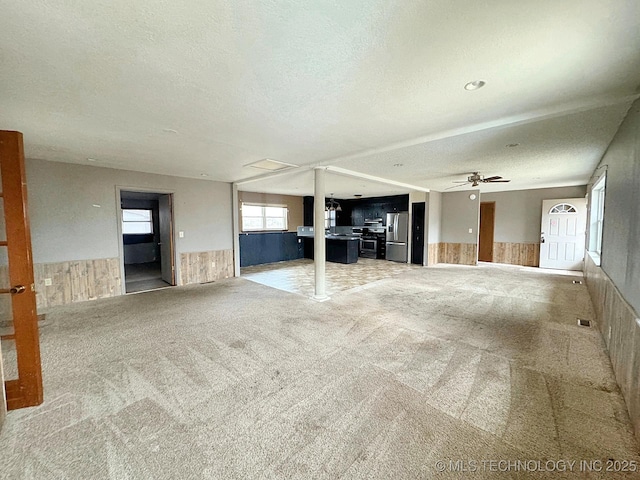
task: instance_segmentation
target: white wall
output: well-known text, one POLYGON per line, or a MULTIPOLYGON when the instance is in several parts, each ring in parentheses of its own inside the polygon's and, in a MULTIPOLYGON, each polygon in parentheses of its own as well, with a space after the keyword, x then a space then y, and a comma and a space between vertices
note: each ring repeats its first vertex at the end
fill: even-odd
POLYGON ((429 192, 427 199, 428 234, 427 243, 432 244, 441 242, 441 229, 442 207, 442 194, 439 192, 429 192))
POLYGON ((492 193, 481 193, 481 202, 496 202, 494 240, 496 242, 521 243, 536 243, 540 241, 542 200, 547 199, 572 198, 584 198, 586 193, 586 186, 566 187, 526 190, 492 193))
POLYGON ((636 311, 640 313, 640 100, 636 100, 630 109, 596 171, 593 180, 594 184, 606 170, 605 201, 601 266, 626 300, 636 311))
POLYGON ((441 217, 441 242, 448 243, 465 243, 469 244, 478 243, 479 214, 480 200, 480 196, 477 191, 464 191, 462 192, 455 192, 443 193, 441 205, 442 212, 441 217), (473 201, 469 197, 473 192, 477 196, 473 201), (470 228, 473 233, 468 233, 470 228))
POLYGON ((231 195, 231 185, 226 183, 151 174, 81 165, 27 159, 26 164, 28 199, 34 263, 45 263, 118 257, 121 239, 118 235, 119 201, 116 195, 116 186, 135 191, 139 189, 170 193, 174 193, 174 220, 176 231, 184 231, 184 238, 176 238, 176 252, 179 253, 233 249, 231 195))

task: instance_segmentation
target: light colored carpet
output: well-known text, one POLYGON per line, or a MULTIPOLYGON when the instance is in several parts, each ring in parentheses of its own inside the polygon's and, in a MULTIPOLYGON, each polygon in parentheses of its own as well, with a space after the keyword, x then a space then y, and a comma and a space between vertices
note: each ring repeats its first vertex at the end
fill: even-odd
MULTIPOLYGON (((510 267, 440 267, 416 269, 335 295, 325 304, 241 279, 231 279, 211 284, 161 290, 52 309, 41 332, 46 402, 41 407, 10 412, 0 436, 0 477, 10 479, 187 479, 334 478, 355 479, 471 478, 586 478, 575 463, 574 472, 493 472, 481 467, 473 474, 449 471, 449 461, 516 460, 639 460, 638 447, 597 330, 576 327, 576 316, 594 318, 585 286, 571 284, 571 278, 510 267), (438 460, 444 460, 447 470, 440 474, 435 470, 438 460)), ((626 474, 595 472, 587 478, 634 478, 626 474)))

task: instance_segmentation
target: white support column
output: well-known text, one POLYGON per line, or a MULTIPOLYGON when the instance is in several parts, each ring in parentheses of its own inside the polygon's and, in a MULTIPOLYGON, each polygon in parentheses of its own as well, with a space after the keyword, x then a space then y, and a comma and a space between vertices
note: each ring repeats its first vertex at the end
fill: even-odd
POLYGON ((232 227, 233 241, 234 272, 235 277, 240 277, 240 260, 239 237, 240 230, 239 227, 239 206, 238 187, 237 183, 232 183, 232 219, 233 223, 232 227))
POLYGON ((314 188, 314 254, 315 284, 315 293, 313 297, 316 301, 324 301, 329 299, 326 294, 325 283, 325 269, 326 251, 325 228, 325 179, 326 167, 316 167, 314 170, 314 177, 315 181, 314 188))

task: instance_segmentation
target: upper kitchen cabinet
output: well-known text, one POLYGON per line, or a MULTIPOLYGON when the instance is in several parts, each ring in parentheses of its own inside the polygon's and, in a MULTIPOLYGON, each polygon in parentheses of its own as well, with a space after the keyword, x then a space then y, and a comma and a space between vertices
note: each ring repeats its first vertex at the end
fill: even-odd
POLYGON ((303 196, 303 218, 304 226, 313 226, 313 222, 314 210, 313 206, 314 204, 314 197, 310 196, 303 196))
MULTIPOLYGON (((401 195, 353 199, 336 199, 340 204, 342 211, 336 213, 336 226, 362 226, 367 219, 379 218, 386 223, 386 214, 392 212, 397 212, 408 211, 409 207, 409 194, 401 195)), ((303 199, 304 205, 304 226, 313 226, 313 197, 308 196, 303 199)))
POLYGON ((352 213, 351 215, 352 225, 363 225, 366 219, 382 219, 383 223, 386 222, 386 214, 392 212, 408 211, 409 205, 409 195, 395 195, 397 196, 376 197, 351 200, 352 204, 352 213))

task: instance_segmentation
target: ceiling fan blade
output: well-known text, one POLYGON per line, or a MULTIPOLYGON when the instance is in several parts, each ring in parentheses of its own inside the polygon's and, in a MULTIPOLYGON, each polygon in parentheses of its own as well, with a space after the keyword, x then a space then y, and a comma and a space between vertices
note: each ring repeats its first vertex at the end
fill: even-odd
POLYGON ((463 186, 466 186, 464 185, 470 183, 468 182, 464 182, 464 184, 457 185, 446 188, 445 190, 449 190, 455 188, 463 186))
POLYGON ((483 181, 485 182, 489 182, 501 179, 503 178, 500 176, 491 176, 493 177, 484 178, 483 181))
POLYGON ((471 183, 468 181, 454 181, 451 183, 464 183, 462 184, 467 183, 471 183))
POLYGON ((489 181, 489 183, 506 183, 511 181, 509 180, 493 180, 489 181))

